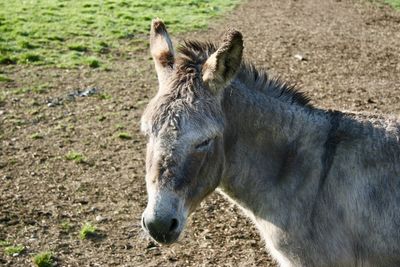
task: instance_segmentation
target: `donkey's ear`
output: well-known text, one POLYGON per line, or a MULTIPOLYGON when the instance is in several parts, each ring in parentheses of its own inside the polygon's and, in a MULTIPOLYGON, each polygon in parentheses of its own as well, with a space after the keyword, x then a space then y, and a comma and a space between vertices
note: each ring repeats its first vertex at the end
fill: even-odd
POLYGON ((238 70, 241 64, 242 59, 243 43, 243 39, 242 35, 239 31, 233 30, 229 30, 226 34, 223 42, 216 52, 213 53, 206 61, 203 66, 202 70, 203 76, 202 74, 203 82, 210 88, 213 93, 217 93, 219 90, 224 88, 231 80, 234 76, 238 70))
POLYGON ((151 54, 155 63, 155 66, 160 86, 164 82, 168 75, 171 71, 173 67, 174 61, 174 52, 171 40, 164 24, 161 20, 157 18, 152 20, 150 35, 150 48, 151 54))

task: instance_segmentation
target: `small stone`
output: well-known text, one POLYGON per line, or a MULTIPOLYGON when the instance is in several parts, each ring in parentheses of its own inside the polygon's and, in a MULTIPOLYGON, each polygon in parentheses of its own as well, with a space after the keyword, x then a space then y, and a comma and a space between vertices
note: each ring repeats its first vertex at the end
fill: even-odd
POLYGON ((97 208, 93 206, 93 207, 90 208, 90 212, 94 212, 93 213, 99 210, 97 208))
POLYGON ((97 215, 95 218, 96 221, 98 222, 102 222, 106 220, 106 218, 100 215, 97 215))
POLYGON ((78 91, 77 95, 81 97, 84 97, 93 95, 97 93, 98 93, 98 89, 94 87, 93 88, 89 88, 83 91, 82 92, 78 90, 78 91))
POLYGON ((300 54, 297 54, 293 56, 300 61, 306 61, 307 60, 304 56, 300 54))
POLYGON ((158 247, 158 246, 155 242, 151 241, 149 241, 149 243, 147 245, 146 249, 151 250, 157 249, 158 247))

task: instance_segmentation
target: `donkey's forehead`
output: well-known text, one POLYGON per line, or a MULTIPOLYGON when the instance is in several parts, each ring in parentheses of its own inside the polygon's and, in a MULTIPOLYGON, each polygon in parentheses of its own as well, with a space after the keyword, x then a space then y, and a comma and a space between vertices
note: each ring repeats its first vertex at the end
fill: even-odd
POLYGON ((222 131, 223 125, 223 116, 219 106, 217 104, 213 99, 192 100, 184 99, 177 99, 171 100, 167 95, 158 95, 150 101, 142 117, 141 126, 142 131, 147 134, 157 136, 163 133, 174 134, 175 136, 192 135, 194 131, 200 134, 216 134, 222 131))

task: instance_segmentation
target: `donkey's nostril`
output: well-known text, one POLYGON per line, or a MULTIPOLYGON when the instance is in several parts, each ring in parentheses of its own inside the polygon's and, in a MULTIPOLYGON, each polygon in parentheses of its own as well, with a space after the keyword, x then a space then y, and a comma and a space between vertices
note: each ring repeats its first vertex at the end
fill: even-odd
POLYGON ((142 225, 146 232, 157 241, 161 243, 169 244, 175 241, 179 237, 180 233, 179 224, 180 226, 179 220, 175 218, 172 218, 168 216, 156 217, 158 216, 143 216, 142 225))
POLYGON ((174 218, 174 220, 173 218, 169 229, 170 233, 171 232, 177 229, 178 225, 179 225, 178 220, 174 218))
POLYGON ((142 221, 142 227, 153 237, 157 240, 159 241, 158 236, 165 239, 165 236, 179 234, 175 231, 177 231, 179 224, 179 223, 178 219, 173 218, 173 219, 166 217, 168 218, 162 217, 161 218, 149 217, 143 216, 142 221))

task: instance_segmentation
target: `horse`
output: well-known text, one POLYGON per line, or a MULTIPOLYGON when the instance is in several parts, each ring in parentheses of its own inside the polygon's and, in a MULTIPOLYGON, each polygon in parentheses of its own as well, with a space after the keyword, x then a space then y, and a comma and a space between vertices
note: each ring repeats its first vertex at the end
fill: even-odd
POLYGON ((310 104, 310 99, 294 87, 259 70, 243 58, 243 35, 234 29, 228 30, 219 46, 208 42, 186 41, 175 51, 164 23, 156 18, 151 24, 150 37, 150 51, 154 62, 159 84, 158 92, 149 102, 141 117, 141 130, 148 138, 146 157, 146 186, 148 202, 142 216, 142 227, 156 241, 163 244, 171 244, 179 238, 190 215, 208 195, 217 190, 234 203, 255 223, 270 253, 280 266, 400 266, 400 120, 396 116, 343 112, 318 108, 310 104))

